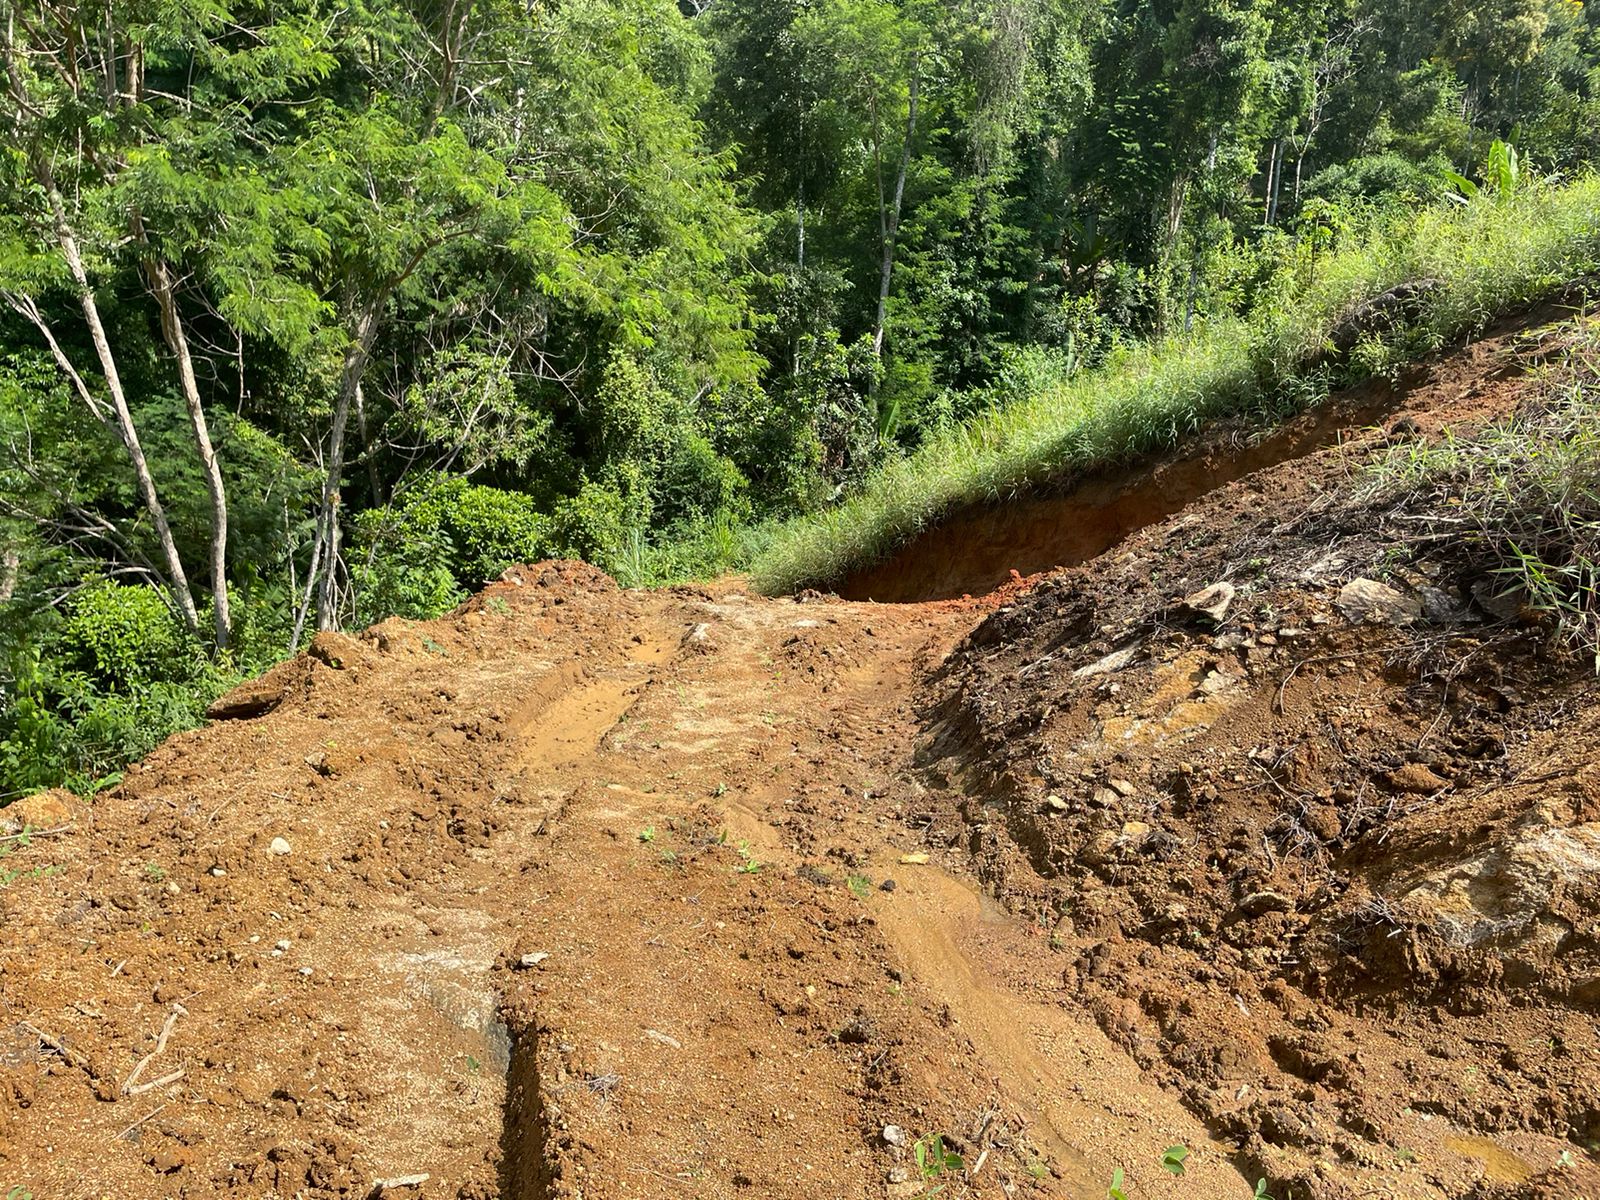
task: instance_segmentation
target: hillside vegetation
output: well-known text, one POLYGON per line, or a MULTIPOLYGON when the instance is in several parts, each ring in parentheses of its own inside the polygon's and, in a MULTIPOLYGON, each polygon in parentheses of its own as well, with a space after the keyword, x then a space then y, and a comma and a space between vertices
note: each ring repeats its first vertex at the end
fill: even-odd
POLYGON ((773 595, 837 581, 853 570, 870 565, 957 507, 1007 498, 1173 445, 1211 420, 1227 416, 1267 422, 1325 399, 1329 390, 1391 369, 1600 268, 1600 180, 1588 176, 1572 185, 1526 192, 1513 203, 1480 203, 1428 211, 1388 226, 1317 265, 1312 259, 1286 267, 1277 291, 1251 317, 1222 317, 1194 331, 1114 353, 1103 366, 1050 384, 1008 406, 937 434, 909 455, 885 466, 844 503, 777 527, 752 564, 756 585, 773 595))
POLYGON ((769 590, 823 581, 878 556, 954 506, 1042 485, 1163 446, 1223 413, 1267 420, 1469 330, 1593 266, 1595 129, 1600 129, 1600 13, 1570 0, 1505 0, 1493 5, 1365 0, 588 0, 460 5, 387 0, 362 6, 118 0, 99 8, 26 0, 7 10, 0 200, 0 802, 57 782, 88 791, 202 712, 209 699, 330 630, 447 611, 515 560, 580 557, 635 585, 751 567, 769 590), (1405 281, 1418 285, 1364 326, 1341 326, 1355 306, 1405 281))

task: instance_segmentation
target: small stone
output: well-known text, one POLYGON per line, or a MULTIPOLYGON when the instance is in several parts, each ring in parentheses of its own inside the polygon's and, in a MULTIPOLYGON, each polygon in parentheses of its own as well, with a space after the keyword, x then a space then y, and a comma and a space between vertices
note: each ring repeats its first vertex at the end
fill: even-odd
POLYGON ((1292 902, 1280 893, 1272 891, 1260 891, 1246 896, 1239 905, 1239 909, 1245 916, 1256 917, 1272 912, 1288 912, 1292 907, 1292 902))
POLYGON ((902 1127, 889 1123, 882 1128, 881 1135, 884 1142, 889 1145, 898 1147, 906 1144, 908 1140, 906 1132, 902 1127))
POLYGON ((1407 794, 1430 795, 1449 787, 1449 782, 1438 775, 1426 766, 1416 763, 1409 763, 1385 775, 1385 782, 1394 791, 1407 794))
POLYGON ((1184 608, 1196 615, 1205 617, 1214 622, 1219 623, 1223 620, 1236 595, 1234 586, 1226 582, 1217 582, 1184 598, 1183 603, 1184 608))
POLYGON ((1091 663, 1073 670, 1073 678, 1080 679, 1114 673, 1129 665, 1135 658, 1140 648, 1136 645, 1114 651, 1091 663))
POLYGON ((911 1180, 911 1174, 908 1168, 901 1166, 891 1168, 887 1174, 887 1181, 891 1183, 903 1183, 911 1180))
POLYGON ((1067 811, 1068 807, 1063 798, 1058 795, 1052 794, 1046 797, 1045 803, 1048 809, 1057 813, 1063 813, 1067 811))
POLYGON ((290 844, 285 838, 279 836, 273 838, 269 846, 269 853, 276 856, 283 856, 292 853, 292 848, 290 844))
POLYGON ((1122 826, 1121 835, 1122 840, 1129 843, 1143 842, 1151 832, 1151 827, 1148 823, 1140 821, 1128 821, 1122 826))
POLYGON ((879 886, 880 890, 884 892, 892 892, 896 890, 897 885, 894 879, 885 879, 879 886))
POLYGON ((1340 592, 1336 602, 1339 609, 1348 620, 1354 623, 1401 625, 1413 624, 1422 614, 1422 606, 1418 600, 1390 586, 1371 579, 1359 578, 1345 585, 1340 592))
POLYGON ((214 877, 220 878, 227 876, 227 872, 222 866, 213 866, 210 870, 210 874, 214 877))
POLYGON ((1127 780, 1123 779, 1114 778, 1108 781, 1110 787, 1124 798, 1133 796, 1137 790, 1134 784, 1127 780))
POLYGON ((1529 615, 1528 595, 1521 586, 1504 587, 1504 581, 1493 577, 1486 577, 1473 583, 1470 589, 1474 601, 1491 616, 1503 621, 1518 621, 1529 615))
POLYGON ((1099 787, 1092 793, 1091 803, 1094 807, 1103 808, 1113 808, 1118 806, 1119 798, 1117 793, 1106 787, 1099 787))
POLYGON ((551 956, 546 952, 535 952, 521 956, 517 962, 518 967, 525 969, 535 967, 547 960, 551 956))
POLYGON ((901 855, 899 858, 899 862, 904 865, 926 865, 929 861, 929 855, 924 852, 914 852, 901 855))

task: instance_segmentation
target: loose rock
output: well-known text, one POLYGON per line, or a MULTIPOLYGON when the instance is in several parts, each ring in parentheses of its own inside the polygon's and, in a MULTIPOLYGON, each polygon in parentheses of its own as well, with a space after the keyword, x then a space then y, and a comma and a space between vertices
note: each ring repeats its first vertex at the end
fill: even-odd
POLYGON ((1342 614, 1353 623, 1404 625, 1413 624, 1422 614, 1422 605, 1418 600, 1388 585, 1366 578, 1358 578, 1345 585, 1341 590, 1336 602, 1342 614))

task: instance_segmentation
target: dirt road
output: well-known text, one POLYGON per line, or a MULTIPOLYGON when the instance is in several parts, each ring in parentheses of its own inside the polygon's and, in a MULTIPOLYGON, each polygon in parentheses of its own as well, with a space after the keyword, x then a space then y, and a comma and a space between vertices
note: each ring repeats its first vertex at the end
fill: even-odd
MULTIPOLYGON (((1115 486, 1116 544, 1089 562, 984 598, 899 604, 750 597, 733 581, 705 590, 627 591, 580 563, 516 568, 450 618, 319 637, 308 653, 227 698, 215 723, 168 743, 92 804, 49 793, 0 812, 0 1187, 5 1199, 394 1196, 406 1200, 658 1197, 1105 1197, 1115 1179, 1130 1199, 1252 1197, 1260 1178, 1275 1200, 1498 1200, 1599 1195, 1600 1097, 1600 687, 1529 626, 1484 613, 1447 537, 1403 558, 1358 481, 1388 447, 1511 413, 1534 385, 1522 370, 1546 313, 1411 374, 1401 388, 1369 387, 1259 443, 1235 431, 1115 486), (1229 600, 1202 613, 1182 597, 1221 582, 1229 600), (1350 607, 1351 588, 1402 615, 1377 621, 1350 607)), ((1022 562, 1055 553, 1045 538, 1084 505, 1029 509, 1022 562)), ((1102 527, 1060 538, 1099 553, 1102 527)))
POLYGON ((1198 1125, 1092 1023, 1059 1003, 1059 978, 1030 976, 1040 937, 981 896, 929 822, 909 773, 912 683, 979 615, 973 607, 772 602, 738 593, 625 592, 581 565, 515 571, 454 618, 424 626, 391 621, 360 639, 327 636, 255 691, 283 695, 272 712, 175 739, 60 835, 37 838, 19 860, 51 871, 6 888, 0 1048, 13 1094, 0 1123, 0 1179, 44 1197, 367 1194, 376 1180, 429 1176, 402 1196, 922 1196, 913 1143, 935 1133, 965 1156, 974 1190, 1103 1191, 1117 1165, 1149 1195, 1177 1194, 1158 1164, 1166 1146, 1189 1145, 1189 1195, 1250 1192, 1198 1125))

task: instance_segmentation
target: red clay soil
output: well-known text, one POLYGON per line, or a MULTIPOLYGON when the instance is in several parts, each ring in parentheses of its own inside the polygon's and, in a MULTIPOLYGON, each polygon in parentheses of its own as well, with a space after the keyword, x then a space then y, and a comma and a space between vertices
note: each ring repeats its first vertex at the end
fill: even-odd
MULTIPOLYGON (((589 1197, 1103 1197, 1117 1168, 1129 1197, 1250 1197, 1260 1177, 1276 1200, 1593 1195, 1600 1122, 1600 787, 1593 677, 1547 652, 1536 628, 1491 626, 1463 595, 1411 625, 1354 624, 1335 603, 1344 584, 1387 563, 1394 587, 1454 589, 1449 556, 1397 560, 1385 521, 1352 486, 1354 466, 1386 445, 1380 432, 1238 480, 1032 590, 1013 584, 985 601, 897 605, 746 597, 733 580, 705 590, 627 591, 579 563, 517 568, 450 618, 330 636, 232 698, 230 719, 173 739, 92 803, 47 793, 0 812, 43 832, 0 844, 0 1196, 89 1197, 589 1197), (1238 589, 1220 623, 1185 614, 1172 599, 1223 578, 1238 589), (960 1160, 938 1175, 918 1171, 936 1133, 960 1160), (1181 1178, 1161 1165, 1175 1145, 1189 1149, 1181 1178)), ((1439 363, 1391 401, 1413 437, 1510 410, 1522 394, 1517 345, 1505 337, 1439 363)))
POLYGON ((880 562, 852 574, 837 585, 838 595, 852 599, 899 603, 986 595, 1015 574, 1025 577, 1090 560, 1134 532, 1170 516, 1198 498, 1246 476, 1337 443, 1351 431, 1394 418, 1432 375, 1432 389, 1444 401, 1450 421, 1472 421, 1472 394, 1495 383, 1495 373, 1515 368, 1498 360, 1508 340, 1551 321, 1559 310, 1549 306, 1499 323, 1490 334, 1444 362, 1407 368, 1396 387, 1381 379, 1333 396, 1328 402, 1269 431, 1234 426, 1217 429, 1154 462, 1096 474, 1040 494, 1025 495, 1000 505, 986 504, 960 509, 880 562))

